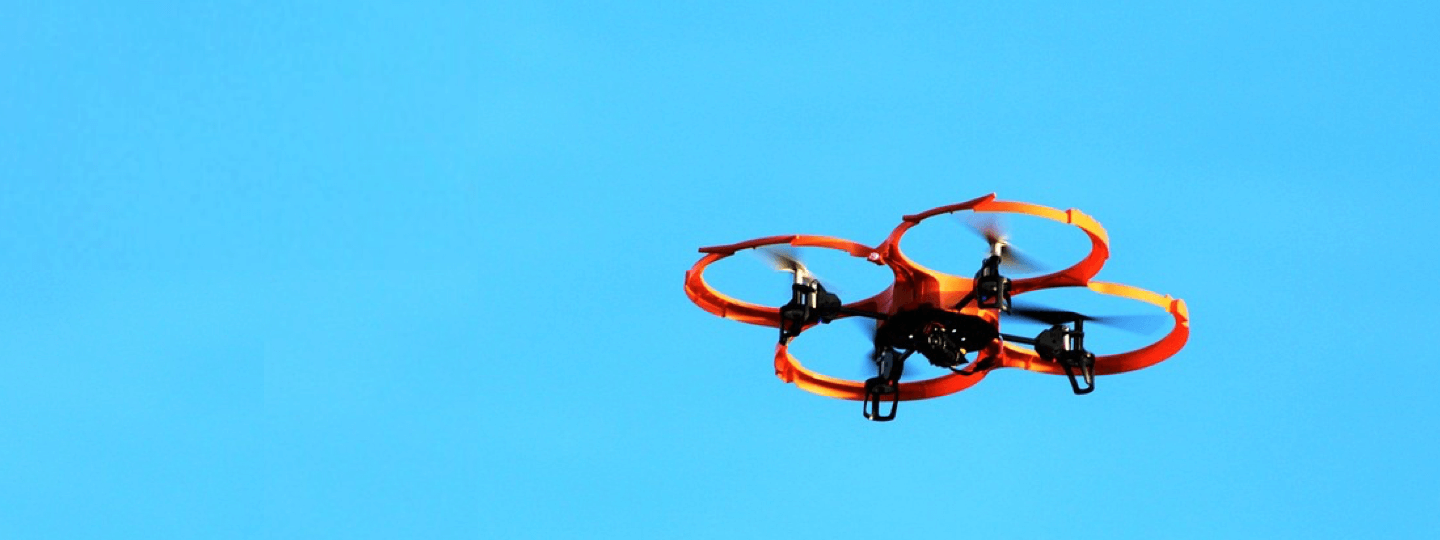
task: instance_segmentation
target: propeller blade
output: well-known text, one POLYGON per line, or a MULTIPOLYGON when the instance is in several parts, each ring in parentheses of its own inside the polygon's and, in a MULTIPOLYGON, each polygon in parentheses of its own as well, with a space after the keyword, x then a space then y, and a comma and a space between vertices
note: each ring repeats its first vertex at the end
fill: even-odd
POLYGON ((989 215, 975 214, 971 214, 965 218, 961 218, 962 223, 968 227, 974 232, 986 240, 988 244, 992 245, 1004 241, 1005 237, 1003 228, 995 217, 989 215))
POLYGON ((1088 316, 1070 311, 1036 307, 1023 307, 1012 304, 1008 313, 1001 312, 1002 317, 1007 315, 1049 325, 1072 323, 1077 319, 1091 320, 1088 316))
POLYGON ((862 325, 862 329, 872 346, 869 357, 872 363, 879 359, 880 349, 878 342, 879 338, 879 320, 866 317, 856 317, 857 323, 862 325))
POLYGON ((1001 265, 1020 272, 1039 272, 1044 266, 1031 257, 1023 254, 1011 245, 1007 244, 1002 246, 1001 257, 1001 265))
POLYGON ((1079 320, 1140 334, 1153 333, 1161 327, 1166 317, 1162 315, 1130 315, 1092 316, 1070 311, 1032 305, 1012 304, 1010 311, 1007 315, 1050 325, 1073 323, 1079 320))
MULTIPOLYGON (((796 274, 801 278, 813 284, 818 284, 824 280, 806 267, 794 249, 788 246, 765 246, 756 248, 756 252, 765 259, 768 265, 778 271, 796 274)), ((822 286, 832 294, 843 295, 845 290, 828 283, 822 286)))
POLYGON ((874 372, 876 368, 875 364, 880 360, 882 350, 879 343, 879 320, 866 317, 856 317, 854 318, 861 327, 872 347, 867 356, 869 363, 866 369, 869 371, 874 372))
POLYGON ((1021 272, 1037 272, 1044 269, 1045 265, 1033 258, 1022 253, 1009 241, 1004 226, 996 217, 986 214, 970 214, 967 218, 962 218, 962 222, 975 233, 985 239, 993 251, 998 243, 1001 257, 1001 264, 1009 269, 1021 272))
MULTIPOLYGON (((909 358, 902 364, 900 380, 905 381, 916 379, 921 377, 920 368, 917 367, 915 357, 909 358)), ((872 352, 867 354, 859 372, 866 374, 867 377, 875 376, 878 372, 878 368, 879 352, 872 352)))
MULTIPOLYGON (((866 361, 862 367, 862 372, 873 376, 877 373, 878 363, 881 357, 882 350, 879 344, 879 320, 866 317, 854 317, 872 344, 871 351, 865 355, 866 361)), ((908 360, 901 365, 901 380, 912 379, 920 374, 913 366, 913 362, 908 360)))
POLYGON ((1141 335, 1150 334, 1163 328, 1168 317, 1164 315, 1113 315, 1111 316, 1097 316, 1092 319, 1095 323, 1141 335))
POLYGON ((786 272, 797 273, 803 276, 810 274, 808 270, 799 259, 794 249, 785 247, 768 246, 759 248, 758 247, 757 252, 767 259, 771 266, 777 270, 786 272))

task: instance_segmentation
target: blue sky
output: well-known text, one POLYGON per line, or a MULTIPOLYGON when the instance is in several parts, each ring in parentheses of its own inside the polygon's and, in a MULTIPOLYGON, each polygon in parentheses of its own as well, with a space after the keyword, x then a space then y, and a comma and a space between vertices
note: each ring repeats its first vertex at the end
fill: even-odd
MULTIPOLYGON (((628 538, 855 537, 890 534, 1017 538, 1421 538, 1440 532, 1434 304, 1434 205, 1440 202, 1436 9, 1431 3, 1065 3, 903 4, 640 3, 164 4, 51 2, 11 6, 0 23, 0 286, 0 535, 9 538, 628 538), (773 331, 716 318, 688 303, 680 284, 699 247, 785 233, 828 234, 877 245, 903 215, 989 193, 1094 215, 1109 230, 1114 254, 1099 277, 1185 298, 1194 322, 1189 347, 1149 370, 1099 379, 1096 394, 1075 397, 1061 378, 1004 370, 957 396, 902 404, 896 423, 864 422, 857 403, 817 398, 773 378, 773 331)), ((866 349, 861 333, 840 323, 808 332, 795 347, 808 364, 848 376, 866 349)), ((943 269, 968 276, 985 246, 951 222, 916 229, 915 250, 943 269)), ((780 304, 786 278, 745 256, 716 265, 713 280, 751 301, 780 304)), ((850 299, 884 288, 884 271, 817 251, 807 260, 850 299)), ((1074 230, 1015 219, 1016 242, 1055 265, 1077 256, 1074 230)), ((1043 301, 1103 313, 1144 312, 1144 306, 1063 291, 1043 301)), ((1135 337, 1096 335, 1090 345, 1114 353, 1135 337)))

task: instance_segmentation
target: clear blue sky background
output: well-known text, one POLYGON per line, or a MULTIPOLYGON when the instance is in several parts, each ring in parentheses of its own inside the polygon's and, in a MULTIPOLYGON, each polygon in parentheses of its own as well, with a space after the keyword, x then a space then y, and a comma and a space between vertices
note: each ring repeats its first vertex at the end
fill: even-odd
MULTIPOLYGON (((25 2, 8 6, 0 28, 0 538, 746 538, 751 537, 1434 538, 1440 530, 1436 255, 1440 122, 1436 4, 1426 2, 990 3, 963 5, 816 3, 474 4, 25 2), (896 423, 864 422, 857 403, 817 398, 773 378, 773 331, 716 318, 688 303, 680 284, 699 247, 785 233, 829 234, 877 244, 903 215, 989 193, 1092 214, 1110 230, 1115 254, 1101 276, 1187 299, 1195 322, 1189 348, 1153 369, 1101 379, 1095 395, 1073 397, 1062 378, 1003 370, 964 394, 902 405, 896 423)), ((837 322, 796 342, 806 361, 844 375, 864 352, 861 334, 837 322)), ((740 256, 716 267, 714 280, 757 302, 783 299, 785 277, 740 256)), ((969 275, 984 245, 945 223, 916 230, 941 268, 969 275)), ((876 268, 817 253, 811 265, 852 299, 884 286, 876 268)), ((1074 230, 1017 221, 1017 242, 1057 265, 1076 254, 1074 230)), ((1145 306, 1062 294, 1046 302, 1119 313, 1145 306)))

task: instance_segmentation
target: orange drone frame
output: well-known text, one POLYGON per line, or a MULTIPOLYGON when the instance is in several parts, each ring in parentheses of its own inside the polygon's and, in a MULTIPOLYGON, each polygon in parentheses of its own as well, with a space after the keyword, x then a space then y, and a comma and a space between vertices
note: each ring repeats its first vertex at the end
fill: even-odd
POLYGON ((1060 210, 1022 202, 1001 201, 990 195, 908 216, 876 248, 829 236, 797 235, 773 236, 733 244, 700 248, 705 255, 685 274, 685 293, 705 311, 746 323, 779 328, 782 336, 774 352, 774 372, 783 381, 819 395, 865 402, 866 417, 875 420, 892 420, 897 402, 945 396, 973 386, 995 368, 1009 367, 1044 373, 1068 375, 1077 395, 1093 390, 1093 376, 1133 371, 1153 365, 1173 356, 1185 345, 1189 334, 1188 310, 1182 300, 1121 284, 1092 281, 1109 256, 1108 235, 1098 222, 1077 210, 1060 210), (1070 267, 1046 275, 1010 280, 999 274, 1005 244, 991 237, 992 255, 973 280, 928 269, 910 260, 899 248, 901 238, 916 225, 930 217, 967 210, 979 213, 1011 213, 1035 216, 1079 227, 1092 241, 1089 254, 1070 267), (711 288, 702 277, 706 267, 743 249, 782 245, 834 249, 892 269, 895 284, 874 296, 843 305, 814 280, 805 280, 803 265, 798 265, 793 302, 777 309, 733 299, 711 288), (1000 334, 1000 312, 1010 312, 1010 297, 1033 291, 1062 287, 1086 287, 1097 293, 1142 301, 1165 309, 1174 321, 1171 330, 1156 342, 1136 350, 1098 357, 1083 350, 1083 316, 1075 313, 1074 327, 1056 322, 1052 335, 1043 334, 1034 340, 1000 334), (877 358, 882 358, 880 335, 890 326, 889 358, 902 364, 909 353, 952 338, 922 353, 944 357, 952 373, 926 380, 899 383, 898 370, 891 376, 880 359, 878 377, 864 382, 833 378, 806 368, 787 350, 790 340, 817 324, 857 314, 877 318, 877 358), (965 334, 981 345, 967 352, 965 334), (817 304, 828 297, 833 303, 828 311, 817 304), (889 414, 881 414, 880 403, 890 402, 889 414), (963 357, 969 352, 977 353, 973 362, 963 357), (915 333, 924 333, 925 342, 916 341, 915 333), (898 351, 911 346, 903 356, 898 351))

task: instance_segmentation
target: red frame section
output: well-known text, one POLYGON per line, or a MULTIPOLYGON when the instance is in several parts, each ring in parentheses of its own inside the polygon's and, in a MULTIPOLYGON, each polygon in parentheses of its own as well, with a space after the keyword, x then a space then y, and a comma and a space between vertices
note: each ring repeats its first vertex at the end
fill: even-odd
MULTIPOLYGON (((772 236, 733 244, 700 248, 705 255, 685 274, 685 294, 702 309, 719 316, 751 324, 779 327, 779 308, 748 303, 727 296, 711 288, 702 277, 706 267, 743 249, 774 245, 835 249, 891 269, 896 277, 892 286, 874 296, 845 305, 850 308, 890 314, 927 305, 936 307, 954 305, 972 289, 972 279, 928 269, 910 260, 900 249, 901 238, 914 226, 931 217, 961 211, 1026 214, 1076 226, 1088 236, 1092 245, 1089 254, 1072 266, 1050 274, 1013 280, 1012 295, 1052 288, 1083 286, 1101 294, 1132 299, 1161 307, 1173 317, 1174 325, 1168 334, 1150 345, 1128 352, 1096 357, 1096 375, 1120 373, 1145 368, 1171 357, 1186 345, 1189 334, 1189 313, 1183 300, 1122 284, 1090 281, 1102 268, 1109 255, 1108 235, 1099 222, 1075 209, 1064 211, 1028 203, 996 200, 994 194, 908 216, 876 248, 829 236, 801 235, 772 236)), ((900 383, 900 401, 936 398, 963 390, 981 381, 992 368, 1009 367, 1044 373, 1063 374, 1063 369, 1057 364, 1040 359, 1032 349, 998 341, 980 352, 978 358, 995 358, 991 368, 965 373, 953 373, 932 379, 900 383)), ((865 399, 864 383, 830 377, 807 369, 782 345, 777 345, 774 355, 775 374, 782 380, 819 395, 852 400, 865 399)), ((968 307, 963 312, 983 317, 999 327, 995 312, 968 307)))

